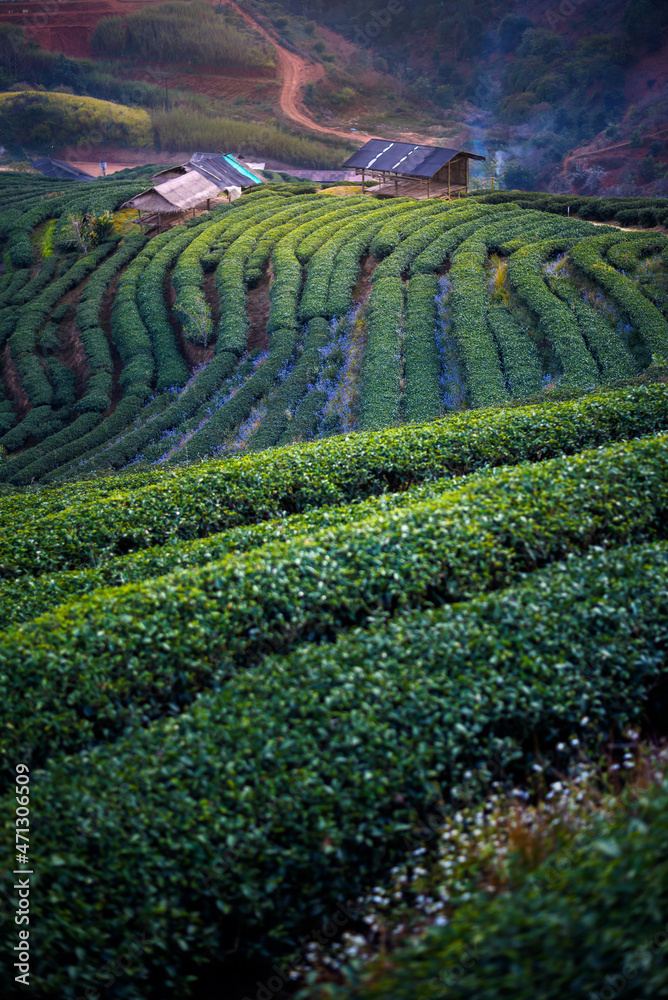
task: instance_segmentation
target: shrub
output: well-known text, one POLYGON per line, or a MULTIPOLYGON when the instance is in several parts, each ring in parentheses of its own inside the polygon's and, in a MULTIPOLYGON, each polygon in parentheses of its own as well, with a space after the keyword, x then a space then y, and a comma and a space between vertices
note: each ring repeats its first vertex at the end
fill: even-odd
POLYGON ((398 423, 400 418, 401 342, 403 323, 404 293, 401 279, 387 277, 374 283, 369 302, 368 336, 362 369, 361 413, 360 426, 363 430, 375 429, 398 423))
POLYGON ((366 965, 360 982, 329 990, 309 989, 309 997, 364 1000, 385 995, 401 1000, 425 1000, 437 991, 462 1000, 473 995, 499 998, 508 993, 518 1000, 534 1000, 538 981, 541 1000, 548 1000, 579 991, 582 996, 607 996, 611 990, 626 990, 632 978, 631 996, 650 998, 666 988, 666 972, 662 961, 651 961, 661 950, 666 926, 657 916, 666 886, 666 869, 661 846, 665 837, 668 788, 664 783, 623 798, 624 814, 600 817, 591 835, 551 855, 527 878, 517 862, 512 867, 513 890, 490 899, 477 894, 472 902, 458 907, 453 919, 412 950, 366 965), (629 900, 626 886, 629 871, 633 871, 636 894, 629 900))
POLYGON ((521 329, 518 322, 505 307, 490 308, 487 318, 490 328, 498 346, 503 363, 503 367, 512 397, 526 397, 538 393, 542 386, 542 373, 540 361, 536 347, 526 330, 521 329))
POLYGON ((668 325, 658 309, 644 297, 635 284, 620 274, 602 259, 601 253, 619 240, 619 234, 612 234, 581 241, 571 250, 570 257, 579 269, 605 289, 628 315, 644 339, 650 351, 661 357, 668 358, 668 325))
MULTIPOLYGON (((92 561, 181 538, 201 537, 236 523, 239 515, 248 522, 318 506, 343 503, 439 477, 465 474, 484 467, 541 459, 667 428, 668 405, 666 391, 662 385, 594 394, 579 401, 495 411, 479 411, 449 417, 441 421, 297 446, 282 452, 280 462, 271 453, 213 462, 181 470, 175 477, 154 473, 136 508, 132 498, 133 476, 118 481, 119 498, 107 498, 108 484, 81 483, 67 503, 67 514, 60 514, 56 498, 48 535, 38 526, 16 524, 13 539, 0 544, 0 563, 6 576, 89 565, 92 561), (107 501, 102 506, 97 499, 101 488, 107 501)), ((52 511, 48 502, 42 511, 45 518, 52 511)), ((143 473, 138 480, 143 489, 147 482, 143 473)))
POLYGON ((417 275, 408 282, 406 301, 405 337, 404 345, 406 386, 405 393, 407 421, 429 420, 441 415, 439 382, 440 364, 435 340, 437 279, 432 275, 417 275))
MULTIPOLYGON (((320 352, 327 345, 330 335, 328 323, 320 317, 316 317, 308 323, 306 340, 302 351, 292 371, 268 400, 268 411, 260 427, 250 441, 249 446, 253 451, 276 444, 289 426, 298 407, 308 388, 314 381, 320 366, 320 352)), ((299 427, 303 424, 305 415, 302 414, 299 427)))
POLYGON ((75 143, 83 136, 101 130, 106 142, 129 146, 148 146, 152 140, 150 119, 145 111, 91 98, 53 92, 49 93, 26 92, 0 95, 0 128, 6 140, 15 147, 37 148, 47 143, 62 146, 75 143))
MULTIPOLYGON (((74 961, 79 985, 93 987, 112 934, 120 953, 127 953, 137 934, 143 947, 136 959, 144 992, 186 991, 187 951, 196 946, 201 961, 220 963, 235 940, 244 948, 271 954, 296 947, 300 935, 380 876, 403 853, 406 833, 480 761, 498 754, 507 773, 522 777, 536 758, 525 746, 531 732, 544 760, 554 758, 556 744, 578 730, 585 750, 596 751, 598 737, 639 718, 644 700, 663 667, 660 637, 666 626, 666 547, 656 546, 592 554, 526 580, 516 589, 425 614, 415 612, 322 645, 312 644, 230 677, 218 693, 203 696, 192 710, 75 758, 54 759, 32 791, 44 828, 36 849, 44 891, 68 898, 77 920, 59 922, 38 898, 34 905, 46 935, 49 961, 40 968, 40 990, 63 990, 74 961), (524 637, 529 654, 518 664, 508 644, 508 634, 524 637), (88 924, 87 947, 74 952, 75 927, 88 924), (586 731, 578 728, 584 703, 593 719, 586 731), (80 866, 58 864, 65 853, 82 859, 80 866), (189 871, 189 879, 159 877, 171 871, 189 871), (171 829, 170 842, 146 836, 171 829), (207 837, 194 836, 206 815, 207 837), (189 949, 169 947, 178 937, 189 949), (330 752, 320 752, 324 733, 330 752), (86 872, 96 862, 96 879, 86 872), (536 616, 546 623, 537 633, 536 616)), ((545 915, 545 898, 527 893, 486 904, 480 933, 491 958, 478 975, 496 977, 510 926, 535 953, 534 911, 545 915)), ((606 898, 628 897, 627 855, 605 843, 566 876, 567 900, 577 885, 577 914, 600 885, 596 858, 620 874, 606 898)), ((665 837, 661 803, 654 822, 634 825, 631 863, 637 871, 646 836, 653 837, 655 859, 665 837)), ((611 919, 601 901, 593 928, 589 909, 582 933, 591 935, 596 954, 619 956, 618 944, 599 932, 611 919)), ((637 905, 641 930, 651 926, 652 912, 637 905)), ((639 870, 662 892, 654 864, 639 870)), ((416 978, 411 968, 407 996, 415 996, 416 978)), ((587 972, 597 984, 602 971, 595 963, 587 972)), ((535 996, 535 980, 527 984, 526 996, 535 996)), ((438 951, 429 970, 442 968, 438 951)), ((579 752, 569 749, 562 766, 579 752)))
POLYGON ((511 285, 538 318, 541 331, 553 344, 563 369, 562 384, 582 388, 596 384, 599 379, 599 372, 594 360, 588 350, 576 321, 565 305, 550 292, 541 275, 542 264, 552 255, 568 248, 570 240, 547 240, 517 251, 511 258, 508 268, 508 277, 511 285))

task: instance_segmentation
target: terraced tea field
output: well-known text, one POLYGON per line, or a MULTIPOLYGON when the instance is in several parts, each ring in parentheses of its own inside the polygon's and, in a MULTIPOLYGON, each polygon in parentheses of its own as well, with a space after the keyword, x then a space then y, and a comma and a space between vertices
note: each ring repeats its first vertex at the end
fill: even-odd
MULTIPOLYGON (((378 428, 537 395, 548 387, 582 390, 636 375, 667 353, 665 237, 619 231, 508 204, 331 198, 319 193, 289 197, 272 190, 260 191, 155 238, 108 236, 86 254, 73 242, 68 217, 88 205, 89 191, 50 192, 46 182, 35 182, 35 195, 26 195, 24 182, 8 180, 4 203, 17 199, 0 217, 9 266, 0 280, 0 337, 4 379, 0 443, 6 455, 0 476, 7 483, 54 482, 104 469, 174 465, 185 461, 305 440, 333 431, 378 428), (41 252, 36 233, 54 249, 47 257, 41 252)), ((115 209, 137 189, 131 180, 98 183, 90 190, 99 209, 115 209)))
MULTIPOLYGON (((0 730, 2 734, 2 836, 30 878, 30 983, 41 998, 148 1000, 160 997, 309 998, 511 997, 515 1000, 600 996, 638 949, 664 932, 666 789, 654 770, 626 801, 625 813, 591 815, 579 861, 559 880, 545 874, 572 829, 557 825, 518 873, 495 877, 472 856, 467 892, 439 856, 443 826, 462 823, 461 801, 487 808, 491 793, 541 802, 549 784, 574 781, 587 760, 616 774, 632 745, 665 734, 668 534, 668 240, 659 233, 627 232, 512 203, 423 202, 291 193, 289 185, 266 188, 151 239, 123 233, 104 219, 146 183, 134 178, 57 189, 40 178, 3 178, 5 272, 0 278, 3 391, 0 479, 0 730), (310 980, 289 971, 339 932, 375 940, 376 964, 339 960, 310 980), (424 909, 422 933, 407 951, 365 913, 363 900, 424 909), (437 893, 404 895, 398 871, 438 867, 437 893), (86 210, 102 219, 88 246, 74 245, 70 217, 86 210)), ((26 991, 13 972, 17 874, 0 872, 3 926, 11 943, 0 954, 8 998, 26 991)), ((633 997, 661 996, 668 987, 664 962, 646 960, 635 965, 633 997)), ((501 836, 480 814, 481 838, 501 836)))

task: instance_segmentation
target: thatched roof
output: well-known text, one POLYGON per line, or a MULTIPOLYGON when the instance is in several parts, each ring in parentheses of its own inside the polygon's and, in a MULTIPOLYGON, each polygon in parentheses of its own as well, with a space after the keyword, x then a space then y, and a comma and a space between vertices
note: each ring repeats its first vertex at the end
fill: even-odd
POLYGON ((372 139, 367 142, 344 163, 343 167, 373 170, 420 178, 431 178, 446 164, 459 155, 476 160, 486 160, 483 156, 466 151, 427 145, 419 145, 388 140, 372 139))
POLYGON ((202 205, 209 199, 217 198, 220 194, 218 187, 203 177, 199 173, 192 171, 176 177, 171 178, 141 193, 126 203, 123 207, 167 214, 175 213, 202 205))

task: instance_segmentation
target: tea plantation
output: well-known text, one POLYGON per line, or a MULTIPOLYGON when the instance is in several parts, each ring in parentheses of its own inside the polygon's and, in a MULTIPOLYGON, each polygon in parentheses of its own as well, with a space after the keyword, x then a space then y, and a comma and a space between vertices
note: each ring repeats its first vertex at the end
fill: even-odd
MULTIPOLYGON (((494 759, 505 793, 537 794, 532 775, 567 776, 584 760, 614 759, 631 725, 648 741, 665 733, 668 608, 668 239, 561 215, 554 207, 470 198, 449 203, 346 197, 273 184, 148 240, 118 209, 147 182, 132 173, 82 186, 7 173, 1 180, 0 423, 0 699, 2 835, 11 852, 18 829, 29 827, 31 985, 39 997, 127 1000, 300 997, 522 999, 601 996, 637 949, 666 930, 665 787, 651 782, 625 814, 601 826, 591 848, 553 891, 538 894, 531 879, 451 905, 421 942, 360 969, 296 983, 286 971, 322 927, 364 927, 353 905, 407 859, 433 810, 455 815, 462 785, 494 759), (23 799, 29 774, 29 823, 16 824, 17 795, 23 799), (476 957, 452 977, 466 946, 476 957), (82 246, 71 219, 88 225, 82 246)), ((0 873, 4 996, 26 992, 13 971, 17 900, 11 862, 0 873)), ((665 960, 649 956, 625 982, 626 996, 668 995, 665 960)))

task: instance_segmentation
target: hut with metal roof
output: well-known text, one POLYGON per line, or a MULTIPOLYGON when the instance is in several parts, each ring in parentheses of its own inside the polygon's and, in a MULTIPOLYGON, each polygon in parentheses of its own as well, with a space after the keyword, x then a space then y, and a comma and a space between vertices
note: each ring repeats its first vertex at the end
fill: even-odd
POLYGON ((82 182, 94 180, 95 178, 90 174, 66 162, 58 160, 52 157, 42 157, 31 162, 31 166, 47 177, 60 180, 74 180, 82 182))
POLYGON ((262 184, 263 180, 230 154, 194 153, 188 163, 168 168, 154 176, 154 180, 163 180, 195 172, 217 186, 220 191, 228 191, 235 188, 242 189, 262 184))
POLYGON ((381 182, 374 192, 386 196, 407 196, 419 198, 440 197, 453 198, 469 192, 469 160, 485 161, 485 157, 466 151, 448 148, 371 138, 342 165, 347 168, 353 168, 356 174, 362 174, 363 183, 368 175, 381 182))
POLYGON ((187 210, 192 209, 194 215, 197 208, 210 208, 212 200, 219 198, 220 194, 219 188, 196 171, 192 171, 181 175, 169 177, 161 183, 137 195, 124 204, 123 208, 136 208, 138 212, 138 220, 141 230, 146 225, 151 229, 156 222, 160 231, 163 216, 171 217, 184 215, 187 210), (147 217, 142 216, 143 212, 147 213, 147 217))

